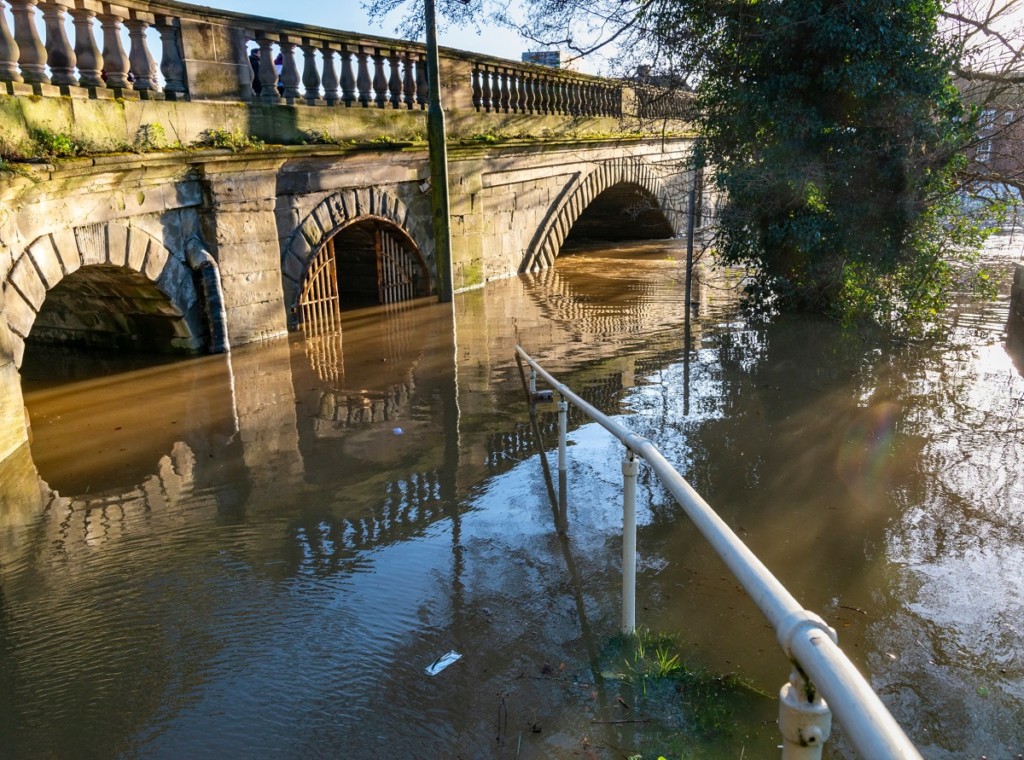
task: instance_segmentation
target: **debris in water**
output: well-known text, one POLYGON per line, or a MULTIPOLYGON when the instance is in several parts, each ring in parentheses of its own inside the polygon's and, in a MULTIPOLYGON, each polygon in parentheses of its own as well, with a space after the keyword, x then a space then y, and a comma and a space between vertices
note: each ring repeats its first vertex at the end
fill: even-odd
POLYGON ((393 429, 393 433, 396 435, 402 435, 404 431, 403 432, 403 428, 397 427, 393 429))
POLYGON ((453 650, 438 658, 425 669, 426 673, 431 676, 436 675, 448 667, 462 658, 462 655, 453 650))

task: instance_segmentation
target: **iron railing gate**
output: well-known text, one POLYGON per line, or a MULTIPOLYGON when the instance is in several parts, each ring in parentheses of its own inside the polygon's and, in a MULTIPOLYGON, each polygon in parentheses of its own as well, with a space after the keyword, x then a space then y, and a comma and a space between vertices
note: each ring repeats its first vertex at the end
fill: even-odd
MULTIPOLYGON (((373 230, 373 243, 376 266, 377 298, 379 303, 386 305, 395 304, 429 294, 430 290, 429 274, 417 251, 380 225, 373 230)), ((307 335, 320 335, 340 330, 341 299, 338 281, 339 276, 336 252, 337 235, 325 242, 309 264, 299 298, 299 320, 301 328, 307 335)))
POLYGON ((379 228, 375 231, 374 242, 377 256, 378 296, 381 304, 393 304, 427 294, 423 290, 423 284, 426 280, 424 268, 418 256, 385 230, 379 228))

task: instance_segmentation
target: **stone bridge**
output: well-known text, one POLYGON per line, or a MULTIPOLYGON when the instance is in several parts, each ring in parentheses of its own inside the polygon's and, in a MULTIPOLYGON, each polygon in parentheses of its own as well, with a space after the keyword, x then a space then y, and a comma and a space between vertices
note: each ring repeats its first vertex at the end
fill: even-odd
MULTIPOLYGON (((0 460, 27 441, 19 372, 27 350, 44 343, 179 353, 217 352, 323 321, 340 308, 431 295, 436 273, 429 198, 429 156, 424 142, 426 83, 423 49, 415 43, 358 35, 172 3, 49 2, 41 4, 45 35, 40 35, 34 0, 0 4, 0 128, 0 278, 0 460), (279 52, 284 61, 280 83, 269 65, 254 70, 249 58, 257 48, 266 62, 279 52), (60 159, 59 140, 73 147, 60 159)), ((441 62, 441 86, 450 128, 449 162, 454 285, 457 293, 499 278, 549 267, 572 240, 666 238, 680 233, 693 176, 687 165, 691 146, 678 103, 641 86, 445 49, 441 62)))

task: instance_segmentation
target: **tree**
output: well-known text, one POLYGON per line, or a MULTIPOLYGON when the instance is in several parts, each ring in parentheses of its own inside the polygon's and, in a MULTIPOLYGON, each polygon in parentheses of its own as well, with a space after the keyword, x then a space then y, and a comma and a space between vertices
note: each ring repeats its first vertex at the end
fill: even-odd
MULTIPOLYGON (((938 30, 942 9, 937 0, 650 0, 620 11, 608 6, 624 33, 645 41, 644 54, 661 56, 663 68, 685 72, 694 86, 696 121, 714 181, 726 197, 715 245, 722 260, 752 267, 755 302, 775 308, 802 309, 873 320, 902 331, 926 330, 954 287, 963 284, 957 262, 971 259, 985 232, 958 201, 959 175, 966 165, 964 148, 974 137, 972 112, 964 108, 951 76, 962 51, 938 30)), ((545 18, 565 21, 582 9, 571 0, 537 0, 545 18)))

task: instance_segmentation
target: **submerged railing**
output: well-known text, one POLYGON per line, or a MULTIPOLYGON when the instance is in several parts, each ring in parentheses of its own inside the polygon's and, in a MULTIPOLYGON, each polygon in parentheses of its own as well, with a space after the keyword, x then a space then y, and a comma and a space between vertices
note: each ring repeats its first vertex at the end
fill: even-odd
MULTIPOLYGON (((424 46, 420 43, 359 34, 169 1, 124 0, 115 5, 101 0, 0 0, 0 93, 105 98, 228 101, 270 104, 423 110, 428 96, 424 46)), ((567 117, 622 117, 626 99, 635 115, 646 110, 661 116, 679 116, 652 95, 650 88, 634 88, 627 82, 442 48, 439 67, 446 108, 492 114, 553 115, 567 117)))
POLYGON ((639 460, 643 459, 677 501, 775 630, 780 647, 794 666, 788 681, 780 691, 779 727, 783 737, 782 754, 783 760, 818 760, 830 732, 833 711, 850 741, 862 757, 877 760, 922 757, 868 683, 838 646, 836 632, 815 613, 805 610, 668 461, 651 441, 632 432, 599 411, 559 382, 517 345, 516 356, 531 367, 530 392, 535 398, 538 375, 559 395, 558 407, 559 427, 558 462, 560 484, 565 484, 567 411, 569 402, 615 437, 627 448, 621 465, 624 477, 623 570, 622 630, 631 635, 635 627, 636 522, 636 486, 639 460))

